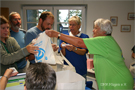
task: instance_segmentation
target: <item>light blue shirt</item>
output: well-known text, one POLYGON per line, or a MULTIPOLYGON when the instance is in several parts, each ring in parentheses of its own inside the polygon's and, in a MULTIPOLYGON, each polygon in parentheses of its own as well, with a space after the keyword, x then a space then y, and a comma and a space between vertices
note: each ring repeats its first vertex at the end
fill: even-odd
MULTIPOLYGON (((39 34, 43 32, 44 31, 41 31, 35 26, 31 28, 27 31, 24 39, 25 39, 25 43, 26 47, 29 43, 31 43, 32 40, 38 37, 39 34)), ((29 62, 34 63, 35 63, 35 60, 32 60, 29 62)))
MULTIPOLYGON (((20 46, 22 48, 26 47, 25 46, 24 38, 25 34, 24 30, 21 30, 20 28, 19 32, 15 32, 10 29, 11 38, 12 37, 14 37, 20 46)), ((22 69, 26 66, 27 62, 25 59, 25 58, 21 60, 17 62, 16 61, 18 69, 22 69)))

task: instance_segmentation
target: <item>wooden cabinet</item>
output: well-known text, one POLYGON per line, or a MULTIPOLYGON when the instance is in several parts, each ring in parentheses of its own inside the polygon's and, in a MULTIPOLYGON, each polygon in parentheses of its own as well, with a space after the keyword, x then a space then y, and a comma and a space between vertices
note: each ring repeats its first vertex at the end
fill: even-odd
POLYGON ((0 7, 0 15, 2 15, 6 17, 8 20, 9 18, 8 19, 9 16, 9 8, 5 7, 0 7))

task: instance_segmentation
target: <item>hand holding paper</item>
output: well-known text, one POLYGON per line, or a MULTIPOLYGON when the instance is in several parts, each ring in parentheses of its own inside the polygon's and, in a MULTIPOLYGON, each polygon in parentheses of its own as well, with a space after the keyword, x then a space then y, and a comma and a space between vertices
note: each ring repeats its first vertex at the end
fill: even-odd
MULTIPOLYGON (((10 76, 14 76, 18 74, 18 72, 14 67, 10 67, 12 68, 8 68, 12 70, 12 74, 11 72, 10 76)), ((7 70, 8 70, 8 69, 7 68, 7 70)))
POLYGON ((8 69, 7 69, 4 74, 6 76, 9 78, 18 74, 18 71, 13 67, 8 69))

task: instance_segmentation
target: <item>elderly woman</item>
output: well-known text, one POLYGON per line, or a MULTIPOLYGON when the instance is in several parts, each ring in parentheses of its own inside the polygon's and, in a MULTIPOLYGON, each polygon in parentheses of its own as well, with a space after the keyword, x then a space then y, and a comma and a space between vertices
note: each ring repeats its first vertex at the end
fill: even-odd
POLYGON ((116 90, 120 89, 122 90, 126 90, 133 89, 133 78, 129 70, 126 66, 124 62, 124 59, 122 55, 122 52, 119 46, 112 36, 111 37, 112 29, 112 25, 110 21, 111 20, 105 19, 98 19, 94 22, 93 37, 95 38, 83 39, 75 37, 68 36, 60 33, 53 30, 46 30, 45 32, 48 36, 53 37, 55 37, 67 42, 74 45, 75 46, 84 48, 88 48, 89 52, 89 53, 94 54, 94 65, 96 78, 99 90, 109 90, 107 89, 116 90))
POLYGON ((0 16, 0 54, 1 56, 0 60, 1 68, 0 68, 1 70, 0 75, 3 75, 6 70, 7 69, 11 67, 16 67, 14 68, 18 69, 16 65, 16 62, 21 60, 31 53, 35 54, 39 51, 34 51, 40 49, 36 46, 33 45, 35 44, 30 44, 25 47, 21 49, 17 42, 13 37, 9 37, 9 26, 8 21, 4 16, 0 16))
MULTIPOLYGON (((87 58, 86 60, 86 54, 88 51, 87 49, 78 47, 75 46, 70 44, 65 46, 62 45, 67 44, 68 44, 68 43, 61 40, 60 42, 60 46, 59 46, 61 51, 63 54, 70 62, 75 68, 77 73, 81 75, 86 79, 87 71, 87 67, 86 62, 87 58)), ((85 38, 89 38, 89 36, 85 34, 84 34, 79 31, 81 24, 80 18, 77 16, 73 16, 68 20, 69 22, 69 27, 70 31, 71 32, 67 33, 67 35, 76 37, 85 38)))

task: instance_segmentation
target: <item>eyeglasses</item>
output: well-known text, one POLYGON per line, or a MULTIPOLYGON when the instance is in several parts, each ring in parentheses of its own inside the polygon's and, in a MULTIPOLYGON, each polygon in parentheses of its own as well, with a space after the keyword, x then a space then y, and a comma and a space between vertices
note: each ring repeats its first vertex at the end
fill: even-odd
POLYGON ((13 19, 13 21, 20 21, 22 19, 20 18, 17 18, 13 19))
POLYGON ((78 24, 69 24, 69 26, 76 26, 78 24))

